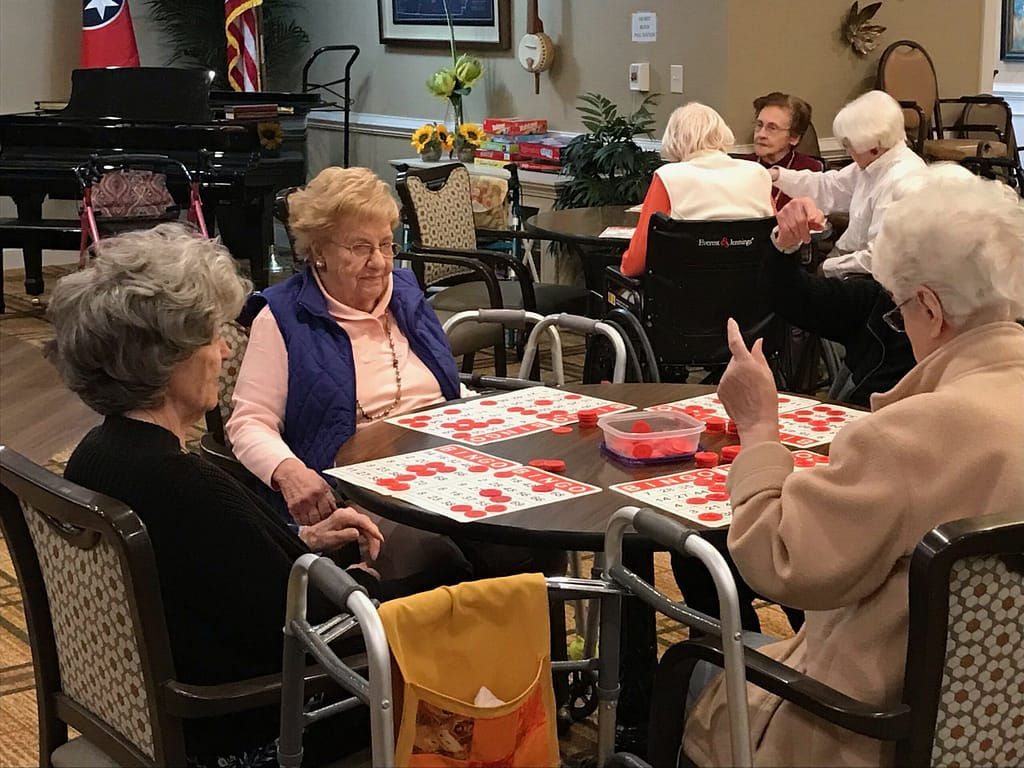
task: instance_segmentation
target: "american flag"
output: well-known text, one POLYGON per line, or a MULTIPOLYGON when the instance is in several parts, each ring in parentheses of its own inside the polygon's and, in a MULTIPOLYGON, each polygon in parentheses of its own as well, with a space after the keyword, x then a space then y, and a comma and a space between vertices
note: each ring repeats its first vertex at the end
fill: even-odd
POLYGON ((261 63, 257 15, 257 8, 264 0, 225 0, 225 29, 227 41, 228 79, 233 90, 249 92, 261 90, 261 63))

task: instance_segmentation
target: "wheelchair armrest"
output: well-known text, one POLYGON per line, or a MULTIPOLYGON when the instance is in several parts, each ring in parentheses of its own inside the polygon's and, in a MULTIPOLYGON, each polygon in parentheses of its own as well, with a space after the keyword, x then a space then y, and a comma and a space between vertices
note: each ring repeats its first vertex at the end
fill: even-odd
MULTIPOLYGON (((910 708, 902 704, 888 708, 854 699, 753 649, 745 648, 744 660, 748 682, 782 698, 823 719, 847 730, 879 740, 895 740, 905 737, 910 727, 910 708)), ((724 659, 720 637, 708 636, 685 641, 672 648, 674 659, 692 657, 724 667, 724 659)))
POLYGON ((642 278, 636 277, 630 277, 623 274, 617 266, 607 266, 605 270, 605 277, 608 284, 611 285, 632 290, 639 290, 642 286, 642 278))
POLYGON ((488 391, 513 391, 538 386, 538 381, 517 378, 496 376, 474 373, 465 373, 459 372, 459 382, 481 393, 488 391))

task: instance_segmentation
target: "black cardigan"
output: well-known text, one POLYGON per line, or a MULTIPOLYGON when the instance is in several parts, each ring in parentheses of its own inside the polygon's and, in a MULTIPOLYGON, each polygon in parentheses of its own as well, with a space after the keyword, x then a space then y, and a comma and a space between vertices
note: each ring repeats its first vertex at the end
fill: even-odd
POLYGON ((907 334, 894 332, 882 319, 883 314, 894 307, 892 299, 879 283, 870 277, 842 279, 811 275, 797 263, 796 257, 772 248, 764 260, 761 278, 763 288, 774 311, 791 324, 813 334, 842 344, 846 349, 846 365, 856 386, 847 398, 851 403, 868 406, 871 393, 889 390, 916 364, 907 334))
MULTIPOLYGON (((160 426, 112 415, 87 435, 71 455, 65 473, 66 479, 129 504, 146 526, 154 551, 177 679, 190 684, 221 684, 280 671, 288 574, 295 558, 310 551, 266 504, 221 469, 195 455, 182 453, 176 436, 160 426)), ((270 741, 278 734, 277 708, 266 708, 243 714, 185 722, 189 755, 221 755, 270 741)), ((310 590, 307 610, 311 621, 320 621, 337 612, 316 590, 310 590)))

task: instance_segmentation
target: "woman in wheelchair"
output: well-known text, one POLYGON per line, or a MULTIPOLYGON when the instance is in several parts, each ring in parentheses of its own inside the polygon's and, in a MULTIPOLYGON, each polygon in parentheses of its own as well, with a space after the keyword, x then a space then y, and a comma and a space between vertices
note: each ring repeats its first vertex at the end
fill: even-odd
POLYGON ((652 214, 660 212, 677 219, 716 220, 760 218, 773 215, 772 182, 767 170, 758 164, 730 157, 727 153, 735 142, 734 134, 718 113, 706 105, 692 102, 674 110, 668 121, 662 141, 662 153, 670 161, 656 170, 642 207, 638 225, 622 258, 620 269, 627 276, 642 275, 645 267, 648 225, 652 214))
MULTIPOLYGON (((225 430, 238 459, 267 486, 268 496, 287 520, 307 525, 334 514, 338 501, 321 472, 333 466, 338 449, 358 429, 382 419, 462 396, 456 364, 444 332, 411 270, 392 268, 400 247, 393 241, 400 214, 389 186, 367 168, 326 168, 304 188, 288 197, 289 223, 297 255, 308 261, 305 271, 252 297, 245 312, 255 316, 234 393, 234 410, 225 430)), ((381 520, 388 543, 375 567, 384 578, 411 578, 422 574, 425 586, 450 583, 474 576, 497 576, 526 571, 564 572, 565 560, 563 553, 536 554, 526 549, 453 540, 381 520)))
MULTIPOLYGON (((293 534, 270 507, 226 472, 185 449, 188 432, 216 402, 221 363, 227 351, 216 332, 224 321, 237 315, 251 286, 238 275, 234 260, 221 244, 197 236, 178 224, 162 224, 151 230, 132 232, 98 242, 92 267, 65 277, 57 284, 49 308, 55 336, 46 352, 71 390, 106 419, 83 439, 70 458, 64 475, 71 481, 129 504, 145 525, 153 547, 175 670, 181 682, 206 685, 225 683, 281 672, 282 626, 290 567, 297 557, 312 550, 332 550, 360 540, 373 553, 380 547, 381 533, 366 516, 344 508, 293 534)), ((195 765, 267 764, 274 764, 273 741, 279 726, 276 706, 252 712, 185 721, 186 748, 195 765)), ((337 612, 326 599, 313 592, 310 607, 319 622, 337 612)), ((356 566, 349 572, 374 594, 379 582, 356 566)))
MULTIPOLYGON (((872 412, 846 426, 831 444, 829 466, 794 474, 791 452, 780 443, 776 388, 758 340, 748 352, 734 322, 730 321, 732 359, 719 387, 719 396, 738 427, 743 449, 729 472, 728 487, 734 511, 727 544, 742 576, 759 593, 806 610, 805 624, 796 636, 761 647, 760 651, 856 699, 888 706, 898 703, 902 691, 907 644, 909 556, 926 531, 950 520, 1018 510, 1024 487, 1024 331, 1013 319, 1024 317, 1024 210, 1003 185, 974 177, 955 178, 930 168, 920 189, 899 199, 889 208, 874 247, 873 273, 896 302, 885 321, 908 336, 918 364, 893 388, 871 398, 872 412)), ((754 686, 747 686, 756 765, 884 765, 892 762, 890 745, 830 725, 754 686)), ((724 688, 720 676, 709 684, 688 717, 684 750, 697 765, 726 765, 730 758, 724 688)), ((806 220, 798 239, 809 237, 806 220)))

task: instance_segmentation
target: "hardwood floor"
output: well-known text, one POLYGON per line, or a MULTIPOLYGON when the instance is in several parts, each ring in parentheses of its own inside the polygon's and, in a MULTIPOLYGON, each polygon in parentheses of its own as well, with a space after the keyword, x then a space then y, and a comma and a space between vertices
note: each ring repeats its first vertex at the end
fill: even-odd
POLYGON ((81 402, 61 381, 56 371, 43 357, 40 345, 30 343, 4 331, 7 320, 0 324, 0 437, 0 443, 6 445, 38 463, 44 464, 56 455, 70 450, 88 430, 100 422, 101 417, 81 402))

